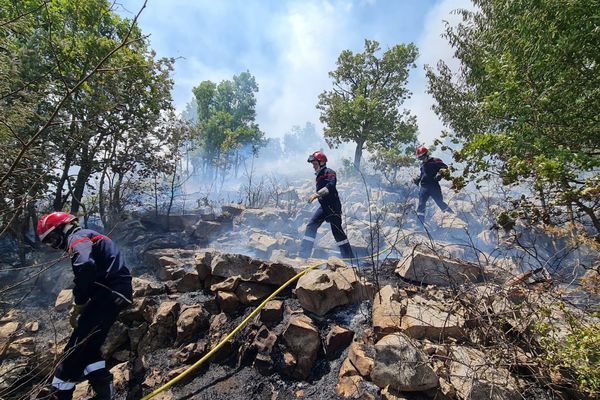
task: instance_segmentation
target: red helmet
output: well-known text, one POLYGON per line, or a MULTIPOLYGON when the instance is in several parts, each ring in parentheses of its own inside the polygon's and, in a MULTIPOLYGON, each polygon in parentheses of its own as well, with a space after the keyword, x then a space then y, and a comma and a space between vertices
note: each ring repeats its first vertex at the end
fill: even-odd
POLYGON ((316 151, 309 156, 307 161, 310 162, 317 161, 320 163, 325 163, 327 162, 327 158, 325 154, 323 152, 319 151, 316 151))
POLYGON ((38 222, 36 232, 42 241, 54 230, 77 219, 76 217, 71 214, 63 212, 54 212, 44 215, 38 222))
POLYGON ((418 146, 415 153, 417 158, 422 159, 426 157, 428 155, 429 151, 425 146, 418 146))

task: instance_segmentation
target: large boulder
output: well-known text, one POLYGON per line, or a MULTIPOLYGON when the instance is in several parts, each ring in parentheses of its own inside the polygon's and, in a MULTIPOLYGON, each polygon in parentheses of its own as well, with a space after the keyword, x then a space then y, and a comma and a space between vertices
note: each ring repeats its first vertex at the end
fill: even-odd
POLYGON ((429 284, 443 286, 455 286, 464 284, 468 282, 475 282, 481 278, 482 270, 478 265, 464 261, 458 261, 449 259, 436 254, 429 254, 414 250, 409 257, 398 262, 396 272, 403 278, 421 284, 429 284))
POLYGON ((372 284, 359 277, 354 269, 346 267, 338 268, 334 271, 328 270, 318 270, 316 269, 309 271, 300 278, 297 284, 296 291, 296 295, 303 308, 319 315, 323 315, 337 306, 349 304, 372 298, 374 289, 372 284))
POLYGON ((375 344, 375 348, 376 354, 373 369, 371 372, 371 381, 381 388, 390 387, 399 391, 405 391, 409 392, 420 391, 424 391, 438 387, 439 383, 439 379, 429 364, 427 355, 420 349, 416 345, 410 338, 400 333, 389 335, 384 337, 375 344))

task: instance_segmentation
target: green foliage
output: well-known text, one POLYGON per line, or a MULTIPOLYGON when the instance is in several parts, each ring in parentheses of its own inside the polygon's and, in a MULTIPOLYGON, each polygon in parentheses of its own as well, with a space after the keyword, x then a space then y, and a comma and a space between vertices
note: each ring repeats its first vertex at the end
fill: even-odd
POLYGON ((506 185, 530 181, 548 216, 552 207, 565 207, 579 211, 579 216, 600 232, 600 202, 584 195, 596 191, 600 167, 600 125, 597 120, 597 111, 600 107, 600 33, 597 27, 600 16, 600 2, 596 0, 551 0, 542 2, 533 0, 476 0, 477 11, 461 11, 463 22, 457 26, 448 28, 446 35, 462 65, 457 79, 443 62, 438 63, 437 72, 428 67, 429 90, 436 100, 435 110, 452 129, 454 138, 465 144, 456 154, 457 160, 466 163, 465 178, 472 179, 498 173, 506 185))
POLYGON ((337 61, 337 69, 329 74, 333 81, 333 89, 320 94, 317 107, 321 112, 320 120, 325 126, 324 134, 327 142, 333 148, 345 142, 356 142, 354 162, 355 168, 359 168, 364 147, 374 153, 378 150, 399 147, 403 144, 413 142, 416 137, 416 119, 406 111, 401 111, 400 107, 410 94, 406 87, 410 67, 415 67, 414 63, 418 53, 417 49, 413 44, 397 45, 386 51, 378 58, 376 54, 380 49, 379 43, 375 41, 365 40, 364 52, 355 54, 348 50, 342 51, 337 61))
POLYGON ((235 75, 232 80, 226 80, 216 84, 210 81, 203 81, 198 86, 193 88, 197 109, 199 136, 195 139, 199 146, 204 163, 206 173, 209 167, 219 167, 223 174, 233 166, 237 169, 245 157, 239 151, 245 146, 256 148, 265 145, 264 134, 259 128, 255 121, 256 113, 255 109, 256 103, 255 93, 258 92, 258 86, 253 76, 248 72, 244 72, 239 75, 235 75))
POLYGON ((70 202, 70 212, 76 213, 90 201, 88 205, 101 213, 108 208, 116 211, 121 208, 125 184, 131 178, 147 178, 150 167, 157 172, 169 170, 173 157, 161 151, 171 139, 172 131, 161 129, 172 108, 170 91, 173 83, 170 77, 174 61, 170 59, 157 59, 137 26, 113 13, 111 2, 104 0, 26 0, 20 1, 0 0, 0 48, 7 50, 0 52, 0 113, 4 117, 0 128, 0 144, 7 162, 0 164, 0 235, 5 227, 15 231, 28 229, 22 215, 27 208, 29 215, 36 213, 31 206, 42 197, 50 198, 50 208, 61 210, 70 202), (55 190, 51 196, 44 196, 49 189, 55 190))
POLYGON ((545 351, 545 358, 552 368, 564 374, 572 375, 579 389, 584 393, 593 398, 600 396, 600 324, 596 322, 589 324, 584 324, 572 315, 568 315, 569 331, 567 335, 560 339, 556 335, 557 330, 556 326, 549 323, 539 324, 536 329, 542 335, 540 342, 545 351))

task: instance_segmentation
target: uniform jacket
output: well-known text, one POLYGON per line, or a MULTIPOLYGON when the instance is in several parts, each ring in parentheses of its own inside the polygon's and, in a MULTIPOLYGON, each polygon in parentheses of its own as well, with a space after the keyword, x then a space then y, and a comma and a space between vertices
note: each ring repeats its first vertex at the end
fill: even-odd
POLYGON ((84 304, 93 296, 100 291, 115 291, 131 300, 132 294, 131 275, 117 246, 110 238, 90 229, 78 229, 69 236, 67 249, 71 259, 75 285, 73 289, 75 304, 84 304))
POLYGON ((327 186, 329 193, 323 197, 319 198, 319 202, 326 214, 337 214, 341 215, 342 207, 336 187, 337 180, 335 171, 327 167, 322 167, 316 174, 316 192, 327 186))
POLYGON ((423 186, 439 186, 438 180, 435 178, 438 172, 442 169, 447 169, 447 166, 440 158, 430 157, 429 159, 421 163, 420 170, 420 184, 423 186))

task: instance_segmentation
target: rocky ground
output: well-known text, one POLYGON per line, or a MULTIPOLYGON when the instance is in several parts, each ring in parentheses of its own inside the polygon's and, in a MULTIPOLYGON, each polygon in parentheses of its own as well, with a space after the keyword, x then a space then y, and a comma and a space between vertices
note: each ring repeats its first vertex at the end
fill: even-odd
MULTIPOLYGON (((321 228, 313 260, 295 259, 303 226, 312 211, 299 200, 309 192, 309 187, 284 194, 275 206, 252 210, 236 204, 201 208, 188 215, 156 218, 145 216, 129 218, 108 234, 121 245, 134 274, 134 305, 121 314, 103 349, 115 378, 119 399, 138 399, 180 374, 214 347, 276 289, 308 265, 320 264, 266 305, 254 319, 205 364, 180 383, 154 397, 164 399, 321 399, 344 398, 379 399, 556 399, 579 395, 562 375, 551 371, 540 358, 544 348, 535 327, 546 322, 558 327, 556 335, 566 334, 568 317, 592 318, 564 299, 556 284, 521 274, 532 256, 524 250, 502 245, 503 237, 490 229, 489 202, 456 197, 450 201, 457 215, 435 212, 426 228, 415 225, 405 193, 379 190, 371 194, 372 203, 367 203, 346 186, 346 222, 350 240, 359 255, 378 254, 349 264, 335 258, 336 248, 328 229, 321 228)), ((48 270, 36 277, 30 293, 21 289, 5 292, 3 317, 0 321, 0 398, 30 398, 51 374, 70 331, 67 318, 71 295, 67 287, 71 278, 67 259, 52 266, 47 262, 57 255, 39 250, 34 257, 48 270)), ((560 245, 545 237, 536 237, 537 257, 553 259, 560 245)), ((3 283, 28 277, 28 269, 0 277, 3 283)), ((76 399, 90 396, 86 383, 78 385, 76 399)), ((560 259, 566 264, 570 256, 581 256, 569 253, 560 259)))

